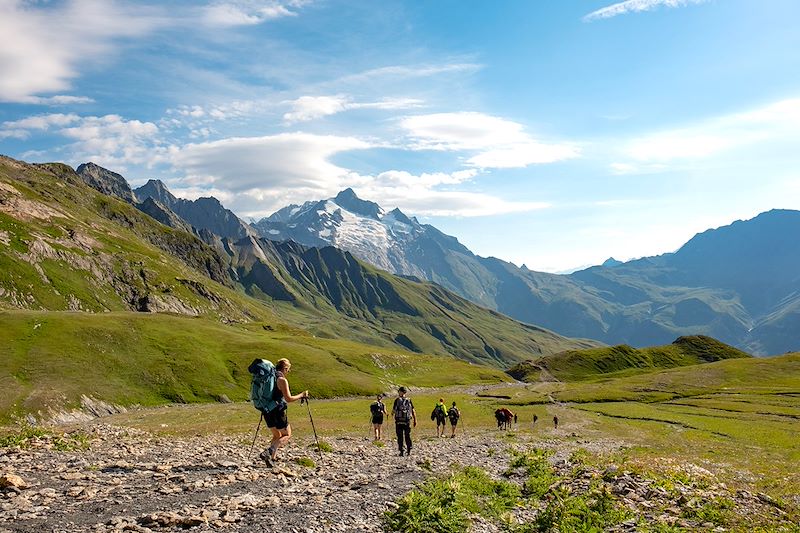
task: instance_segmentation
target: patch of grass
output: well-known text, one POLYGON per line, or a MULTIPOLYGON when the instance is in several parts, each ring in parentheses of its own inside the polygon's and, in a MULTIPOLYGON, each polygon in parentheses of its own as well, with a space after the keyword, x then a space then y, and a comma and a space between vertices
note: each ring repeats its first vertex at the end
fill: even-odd
POLYGON ((332 453, 334 449, 332 445, 326 441, 321 439, 317 442, 319 443, 315 442, 309 444, 309 448, 313 448, 313 449, 321 451, 324 453, 332 453))
POLYGON ((388 531, 427 533, 462 533, 468 530, 470 523, 470 514, 477 514, 490 519, 501 519, 520 502, 519 488, 511 482, 492 480, 485 471, 475 467, 467 467, 442 478, 430 479, 416 489, 411 491, 399 500, 397 509, 384 513, 384 521, 388 531))
POLYGON ((682 517, 702 523, 711 523, 719 526, 727 524, 731 510, 734 506, 734 502, 726 498, 715 498, 698 506, 692 506, 688 505, 682 509, 682 517))
POLYGON ((36 443, 45 443, 51 445, 53 449, 64 452, 71 451, 82 451, 88 449, 89 445, 89 437, 85 434, 81 432, 59 433, 26 424, 19 429, 2 436, 0 436, 0 448, 12 447, 29 448, 36 443))
POLYGON ((372 443, 375 446, 379 448, 382 448, 386 446, 385 442, 384 442, 380 440, 373 440, 372 443))
POLYGON ((314 468, 317 466, 316 465, 315 461, 308 457, 300 457, 295 459, 295 463, 302 466, 309 468, 314 468))
POLYGON ((630 518, 631 513, 619 504, 608 488, 594 486, 586 494, 573 495, 561 487, 549 493, 546 506, 538 514, 534 522, 515 529, 518 533, 525 533, 537 531, 563 531, 588 532, 603 531, 630 518))
POLYGON ((558 479, 553 469, 548 460, 551 452, 539 449, 523 452, 512 451, 512 455, 506 475, 511 475, 516 469, 522 469, 525 473, 527 477, 523 485, 523 494, 528 497, 536 499, 541 498, 558 479))

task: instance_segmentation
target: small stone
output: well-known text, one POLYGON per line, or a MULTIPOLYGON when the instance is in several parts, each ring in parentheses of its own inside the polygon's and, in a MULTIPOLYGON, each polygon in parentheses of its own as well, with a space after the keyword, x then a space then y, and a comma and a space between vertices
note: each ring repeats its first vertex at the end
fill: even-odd
POLYGON ((20 476, 11 473, 7 473, 0 476, 0 487, 3 488, 24 489, 28 487, 28 485, 20 476))

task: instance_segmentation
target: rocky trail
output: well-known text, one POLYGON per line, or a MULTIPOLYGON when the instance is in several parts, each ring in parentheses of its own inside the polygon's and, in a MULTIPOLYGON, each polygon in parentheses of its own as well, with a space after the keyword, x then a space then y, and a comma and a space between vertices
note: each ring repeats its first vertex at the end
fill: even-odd
MULTIPOLYGON (((288 533, 338 531, 383 531, 382 513, 397 506, 396 501, 430 475, 444 475, 456 463, 481 467, 493 477, 524 483, 524 475, 508 469, 512 449, 523 451, 535 447, 555 451, 549 458, 560 485, 577 494, 600 482, 638 517, 614 527, 618 531, 636 531, 642 520, 692 529, 725 531, 713 523, 701 521, 685 511, 723 495, 734 504, 734 512, 784 524, 787 515, 769 496, 729 490, 724 485, 680 483, 668 490, 653 481, 612 466, 588 466, 574 463, 572 452, 579 447, 590 453, 613 450, 621 443, 599 441, 525 440, 531 438, 496 432, 445 439, 424 438, 422 429, 415 432, 416 444, 411 457, 398 457, 392 442, 380 447, 360 437, 338 437, 327 440, 333 450, 320 455, 309 438, 294 439, 273 469, 256 459, 262 437, 249 458, 249 436, 208 436, 177 439, 152 435, 142 431, 94 423, 78 429, 86 450, 58 451, 58 441, 48 437, 32 438, 25 447, 0 448, 0 532, 155 531, 280 531, 288 533)), ((514 522, 529 522, 545 503, 522 506, 512 512, 514 522)), ((499 531, 498 526, 476 515, 471 528, 475 531, 499 531)))

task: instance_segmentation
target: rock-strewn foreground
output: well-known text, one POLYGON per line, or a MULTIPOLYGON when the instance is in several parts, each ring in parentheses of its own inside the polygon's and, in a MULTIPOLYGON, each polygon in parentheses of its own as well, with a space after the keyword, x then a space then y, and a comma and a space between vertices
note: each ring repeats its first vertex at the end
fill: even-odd
MULTIPOLYGON (((577 495, 600 482, 636 517, 612 528, 618 531, 634 531, 644 523, 659 522, 693 530, 726 530, 713 522, 700 522, 701 513, 691 511, 721 498, 730 503, 739 523, 789 525, 787 515, 769 496, 730 490, 697 466, 678 465, 683 474, 666 485, 614 466, 579 463, 572 452, 580 447, 592 453, 613 451, 620 443, 593 441, 534 440, 497 433, 461 436, 455 440, 422 438, 419 430, 413 456, 397 458, 394 446, 378 447, 360 437, 338 437, 329 441, 334 450, 320 458, 308 439, 298 439, 286 449, 278 466, 272 469, 248 457, 248 437, 205 436, 181 440, 154 436, 145 432, 99 424, 81 429, 89 438, 88 449, 81 451, 56 451, 52 438, 33 439, 26 448, 0 448, 0 531, 40 532, 45 531, 249 531, 317 532, 334 531, 382 531, 382 513, 397 506, 393 503, 427 476, 446 473, 454 462, 482 467, 494 478, 505 476, 513 482, 524 483, 520 473, 508 470, 510 449, 525 450, 534 446, 555 451, 550 460, 560 481, 556 484, 577 495), (316 461, 315 467, 300 466, 295 460, 306 457, 316 461), (690 482, 693 477, 703 478, 703 483, 690 482)), ((531 521, 545 504, 534 502, 512 511, 512 521, 531 521)), ((499 526, 474 516, 473 531, 497 531, 499 526)))

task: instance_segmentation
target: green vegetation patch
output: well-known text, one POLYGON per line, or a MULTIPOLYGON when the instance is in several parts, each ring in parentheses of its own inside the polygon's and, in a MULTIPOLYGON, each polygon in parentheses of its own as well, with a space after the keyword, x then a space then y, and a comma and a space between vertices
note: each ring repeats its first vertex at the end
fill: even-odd
POLYGON ((88 449, 89 445, 89 436, 84 433, 77 431, 66 433, 59 433, 26 424, 20 428, 0 436, 0 448, 18 447, 23 449, 27 449, 33 447, 45 447, 54 449, 58 451, 82 451, 88 449))
POLYGON ((520 490, 515 484, 501 480, 492 480, 485 471, 475 467, 467 467, 442 478, 430 479, 401 498, 396 509, 386 512, 384 518, 387 529, 391 531, 429 533, 465 533, 470 527, 470 514, 476 514, 491 519, 501 519, 520 502, 520 490))

